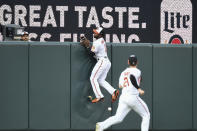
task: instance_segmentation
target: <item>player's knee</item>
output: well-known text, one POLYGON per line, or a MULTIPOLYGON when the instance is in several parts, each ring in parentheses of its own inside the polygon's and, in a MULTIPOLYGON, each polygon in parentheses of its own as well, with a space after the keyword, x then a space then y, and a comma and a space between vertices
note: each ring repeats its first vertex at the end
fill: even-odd
POLYGON ((144 119, 148 121, 150 120, 150 113, 148 112, 147 114, 143 116, 143 120, 144 119))
POLYGON ((116 123, 121 123, 122 122, 124 118, 123 118, 119 116, 115 115, 114 117, 116 121, 116 123))
POLYGON ((92 76, 90 76, 90 82, 93 82, 94 81, 94 77, 92 76))
POLYGON ((147 118, 150 119, 150 112, 147 113, 147 118))
POLYGON ((117 121, 117 123, 121 123, 123 120, 123 118, 119 118, 117 121))
POLYGON ((102 79, 98 79, 98 83, 101 85, 105 84, 104 83, 104 80, 102 79))

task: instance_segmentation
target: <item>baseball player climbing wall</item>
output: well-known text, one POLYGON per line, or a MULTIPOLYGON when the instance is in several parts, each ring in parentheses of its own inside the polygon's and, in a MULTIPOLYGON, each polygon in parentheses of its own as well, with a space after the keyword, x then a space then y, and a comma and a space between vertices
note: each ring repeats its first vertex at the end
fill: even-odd
POLYGON ((96 103, 100 101, 104 100, 104 96, 101 91, 99 85, 100 85, 106 89, 112 96, 112 102, 114 102, 117 98, 119 94, 119 90, 114 89, 109 83, 105 80, 110 69, 111 65, 111 63, 108 58, 107 51, 106 43, 103 37, 105 35, 102 27, 98 27, 98 28, 93 30, 94 34, 94 38, 96 38, 96 40, 94 41, 92 46, 86 48, 90 55, 96 58, 97 62, 93 69, 92 74, 91 72, 90 80, 94 93, 96 97, 96 98, 92 100, 92 103, 96 103))
MULTIPOLYGON (((82 3, 76 0, 68 1, 46 0, 39 1, 31 0, 27 2, 24 0, 16 1, 18 0, 7 1, 9 0, 0 0, 0 25, 9 24, 19 24, 25 27, 27 32, 28 30, 31 41, 58 41, 62 42, 67 41, 75 42, 79 41, 80 34, 86 34, 91 41, 93 41, 92 28, 96 27, 101 26, 107 29, 105 38, 106 42, 119 43, 160 43, 160 21, 164 21, 160 19, 160 9, 162 0, 131 0, 124 0, 124 3, 120 0, 116 1, 110 0, 107 1, 103 0, 98 1, 94 0, 84 0, 82 3)), ((189 16, 184 17, 181 12, 179 17, 174 14, 174 18, 183 18, 184 22, 186 20, 185 27, 190 26, 189 30, 193 32, 192 34, 197 34, 196 17, 196 8, 193 9, 193 18, 189 16), (192 22, 192 25, 188 24, 192 22)), ((190 5, 188 8, 184 8, 184 11, 192 13, 191 5, 196 7, 197 1, 195 0, 189 0, 190 5)), ((197 43, 197 38, 190 35, 192 40, 188 40, 188 44, 190 42, 197 43)), ((170 10, 174 11, 173 9, 169 9, 168 12, 172 12, 170 10)), ((171 25, 169 20, 169 27, 171 25)))

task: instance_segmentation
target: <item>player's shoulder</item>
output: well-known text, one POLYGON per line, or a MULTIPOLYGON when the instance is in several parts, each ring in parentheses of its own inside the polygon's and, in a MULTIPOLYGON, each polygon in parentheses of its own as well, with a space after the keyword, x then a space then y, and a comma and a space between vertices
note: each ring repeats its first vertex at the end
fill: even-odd
POLYGON ((135 69, 139 72, 140 72, 142 71, 138 68, 135 69))
POLYGON ((125 71, 126 69, 125 69, 121 72, 121 76, 125 71))
POLYGON ((137 68, 136 67, 136 71, 138 75, 141 75, 141 70, 137 68))
POLYGON ((130 72, 129 68, 124 69, 121 73, 121 75, 126 75, 124 74, 129 72, 130 74, 130 72))
POLYGON ((136 72, 141 74, 141 70, 139 68, 135 68, 135 70, 136 72))
POLYGON ((125 68, 127 69, 124 69, 122 73, 125 72, 129 72, 129 68, 125 68))
POLYGON ((96 41, 93 41, 93 45, 94 44, 98 43, 98 40, 94 40, 96 41))
POLYGON ((105 41, 102 37, 98 39, 93 42, 97 44, 104 43, 105 43, 105 41))
POLYGON ((132 74, 141 74, 141 73, 140 69, 136 68, 128 68, 129 72, 132 74))

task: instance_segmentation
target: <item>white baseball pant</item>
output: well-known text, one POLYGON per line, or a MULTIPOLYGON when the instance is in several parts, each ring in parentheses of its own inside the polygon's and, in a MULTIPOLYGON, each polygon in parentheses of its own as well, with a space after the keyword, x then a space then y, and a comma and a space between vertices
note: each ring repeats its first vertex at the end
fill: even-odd
POLYGON ((102 98, 104 97, 100 89, 99 85, 103 87, 112 95, 114 93, 115 89, 105 80, 107 76, 108 71, 109 72, 111 65, 111 63, 108 58, 102 58, 104 57, 100 58, 99 59, 93 69, 90 77, 90 81, 95 95, 97 99, 98 98, 102 98))
POLYGON ((126 116, 132 109, 142 117, 141 127, 141 131, 148 131, 149 127, 150 117, 150 113, 148 108, 145 102, 137 95, 125 95, 120 97, 119 104, 115 116, 109 117, 109 118, 102 122, 98 122, 99 127, 100 125, 101 130, 104 130, 115 124, 121 123, 126 116))

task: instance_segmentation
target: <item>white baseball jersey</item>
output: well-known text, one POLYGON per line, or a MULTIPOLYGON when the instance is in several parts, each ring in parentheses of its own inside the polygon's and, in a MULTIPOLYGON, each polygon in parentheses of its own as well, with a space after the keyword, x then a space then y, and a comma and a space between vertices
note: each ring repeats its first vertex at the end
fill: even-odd
POLYGON ((130 77, 131 73, 135 78, 139 87, 140 83, 141 77, 141 71, 137 68, 128 68, 124 70, 121 74, 119 80, 119 86, 123 87, 122 92, 122 94, 127 94, 125 93, 129 94, 136 95, 134 94, 139 95, 139 92, 135 86, 134 88, 134 86, 131 82, 130 77))
POLYGON ((106 42, 105 41, 102 37, 93 42, 93 47, 92 45, 91 51, 95 53, 95 55, 96 59, 102 57, 107 57, 107 53, 106 42))

